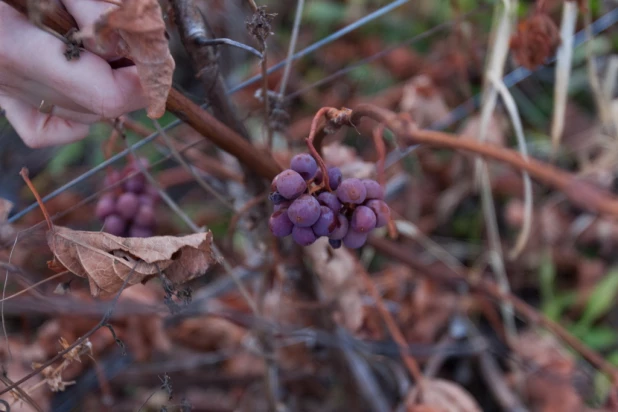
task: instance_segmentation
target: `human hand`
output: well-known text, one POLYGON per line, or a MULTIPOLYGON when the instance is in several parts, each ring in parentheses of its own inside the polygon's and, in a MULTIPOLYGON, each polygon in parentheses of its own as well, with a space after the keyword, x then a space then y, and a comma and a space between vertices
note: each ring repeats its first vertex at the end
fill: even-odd
MULTIPOLYGON (((31 147, 42 147, 69 143, 84 138, 88 133, 90 125, 104 118, 113 118, 145 107, 146 103, 135 66, 112 70, 108 62, 115 58, 115 44, 109 44, 103 52, 94 53, 95 45, 86 41, 85 48, 78 59, 67 61, 63 54, 65 45, 61 40, 35 26, 24 16, 0 0, 0 107, 4 109, 8 120, 27 145, 31 147)), ((80 29, 92 25, 108 8, 116 7, 106 2, 95 0, 63 0, 64 7, 72 14, 80 29)))

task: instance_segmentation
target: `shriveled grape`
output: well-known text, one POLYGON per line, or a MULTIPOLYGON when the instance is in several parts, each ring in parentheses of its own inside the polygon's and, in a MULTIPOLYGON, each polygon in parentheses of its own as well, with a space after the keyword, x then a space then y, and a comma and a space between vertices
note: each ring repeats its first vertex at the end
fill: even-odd
POLYGON ((269 200, 275 205, 277 205, 282 202, 286 201, 288 200, 279 193, 275 191, 276 192, 271 192, 269 195, 269 200))
POLYGON ((292 157, 290 164, 290 168, 295 171, 301 175, 303 179, 308 180, 312 179, 316 174, 318 168, 317 164, 315 160, 310 154, 306 153, 301 153, 303 154, 298 154, 292 157))
POLYGON ((341 247, 342 243, 342 241, 340 240, 329 239, 329 243, 332 248, 337 249, 341 247))
POLYGON ((364 185, 361 180, 354 178, 350 178, 342 181, 336 191, 338 197, 340 201, 344 203, 361 204, 365 201, 366 195, 366 190, 364 185))
POLYGON ((349 223, 347 218, 342 214, 337 215, 337 224, 335 230, 328 237, 333 240, 338 240, 342 239, 347 233, 349 229, 349 223))
POLYGON ((313 197, 309 195, 303 195, 296 199, 287 210, 289 219, 297 226, 302 227, 310 227, 319 219, 321 210, 319 202, 313 197))

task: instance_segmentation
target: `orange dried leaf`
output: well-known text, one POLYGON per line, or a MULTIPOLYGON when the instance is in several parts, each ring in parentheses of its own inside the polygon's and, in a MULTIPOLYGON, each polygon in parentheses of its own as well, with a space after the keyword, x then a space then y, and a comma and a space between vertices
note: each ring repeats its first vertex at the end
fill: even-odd
POLYGON ((173 284, 181 284, 204 274, 217 260, 212 249, 212 232, 194 234, 181 237, 165 236, 142 238, 123 238, 100 232, 77 231, 55 225, 47 234, 48 245, 59 263, 74 274, 89 280, 92 295, 97 296, 102 293, 111 294, 118 292, 130 274, 127 286, 144 282, 157 275, 161 270, 173 284))
POLYGON ((94 32, 99 39, 107 38, 116 30, 128 48, 126 54, 136 65, 141 84, 145 92, 148 102, 147 113, 149 117, 154 119, 159 118, 165 113, 165 104, 171 87, 175 63, 169 49, 168 41, 166 37, 165 26, 160 6, 157 0, 124 0, 121 7, 113 9, 98 20, 95 25, 94 32))

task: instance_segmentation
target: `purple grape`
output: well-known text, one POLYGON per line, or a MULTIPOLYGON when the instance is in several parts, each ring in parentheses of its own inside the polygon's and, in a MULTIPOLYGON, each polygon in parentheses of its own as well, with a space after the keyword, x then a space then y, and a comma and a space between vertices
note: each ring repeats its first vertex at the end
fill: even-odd
POLYGON ((116 200, 114 195, 110 193, 102 195, 96 206, 95 214, 98 219, 103 220, 108 216, 114 213, 116 209, 116 200))
POLYGON ((330 208, 326 206, 321 206, 321 213, 319 218, 316 223, 312 226, 313 232, 318 236, 327 236, 331 234, 338 226, 336 216, 330 208))
POLYGON ((340 240, 344 238, 348 231, 349 227, 349 223, 347 218, 342 214, 338 215, 337 225, 335 229, 329 236, 330 239, 335 240, 340 240))
POLYGON ((329 239, 329 243, 330 245, 333 249, 337 249, 341 247, 342 243, 342 241, 340 240, 329 239))
POLYGON ((302 227, 310 227, 319 219, 321 211, 319 202, 313 197, 309 195, 302 195, 291 204, 287 211, 289 219, 297 226, 302 227))
POLYGON ((284 197, 279 193, 275 191, 269 194, 269 200, 275 205, 276 205, 287 200, 285 197, 284 197))
POLYGON ((293 200, 299 197, 307 188, 306 183, 300 174, 292 170, 288 169, 275 176, 275 183, 277 191, 285 198, 289 200, 293 200))
POLYGON ((126 227, 126 223, 123 218, 116 214, 111 214, 105 218, 103 230, 108 233, 117 236, 121 236, 124 234, 126 227))
POLYGON ((390 218, 390 209, 388 205, 384 201, 375 199, 374 200, 370 200, 365 203, 365 206, 371 209, 374 213, 376 217, 376 229, 385 226, 388 222, 390 218))
POLYGON ((153 234, 153 230, 149 227, 144 227, 136 225, 134 225, 130 227, 129 232, 129 237, 142 238, 151 237, 153 234))
POLYGON ((140 205, 148 205, 152 207, 154 207, 155 203, 156 203, 156 199, 154 199, 151 195, 147 194, 142 194, 138 196, 138 198, 140 205))
POLYGON ((289 218, 286 210, 281 210, 273 213, 269 219, 269 227, 274 236, 282 238, 291 234, 294 225, 289 218))
POLYGON ((127 220, 133 219, 137 213, 139 208, 139 200, 137 194, 126 192, 120 195, 116 203, 116 209, 120 216, 127 220))
POLYGON ((147 228, 155 226, 156 222, 156 217, 155 212, 153 207, 149 205, 140 205, 137 213, 134 219, 134 223, 139 226, 147 228))
POLYGON ((328 170, 329 181, 329 185, 332 190, 336 190, 342 182, 342 174, 340 169, 336 167, 330 167, 328 170))
POLYGON ((381 185, 377 181, 369 179, 363 179, 362 181, 365 187, 366 191, 366 200, 377 199, 384 199, 384 191, 381 185))
POLYGON ((358 206, 353 213, 350 221, 352 230, 357 232, 366 233, 370 231, 375 228, 376 224, 376 215, 373 210, 368 207, 364 206, 358 206))
POLYGON ((285 201, 280 203, 273 206, 273 209, 274 211, 285 210, 292 204, 292 201, 287 201, 287 200, 285 201))
POLYGON ((294 226, 292 232, 292 237, 296 243, 302 246, 307 246, 313 243, 318 239, 311 228, 305 227, 294 226))
POLYGON ((328 192, 323 192, 318 195, 317 199, 320 203, 330 208, 333 212, 337 213, 341 210, 342 205, 335 194, 328 192))
POLYGON ((313 178, 316 174, 318 168, 317 164, 315 160, 311 155, 307 153, 303 153, 294 156, 291 160, 290 164, 290 168, 300 174, 305 180, 309 180, 313 178))
POLYGON ((336 191, 337 196, 341 202, 346 203, 358 204, 362 204, 365 200, 366 196, 366 190, 364 185, 361 180, 355 178, 351 178, 342 181, 336 191))
POLYGON ((353 230, 349 230, 345 237, 343 239, 343 243, 347 248, 354 249, 360 248, 366 241, 368 236, 367 233, 363 233, 357 232, 353 230))
POLYGON ((130 192, 138 194, 143 192, 146 186, 146 177, 142 174, 138 174, 130 177, 124 182, 124 187, 125 191, 130 192))

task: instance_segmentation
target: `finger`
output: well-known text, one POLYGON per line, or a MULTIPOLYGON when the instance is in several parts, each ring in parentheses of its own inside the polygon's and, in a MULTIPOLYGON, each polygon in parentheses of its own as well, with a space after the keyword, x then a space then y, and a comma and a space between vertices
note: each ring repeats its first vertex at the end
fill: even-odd
POLYGON ((69 143, 80 140, 89 134, 89 126, 85 124, 69 121, 50 114, 45 114, 41 113, 35 108, 12 97, 0 95, 0 105, 5 111, 7 118, 17 133, 22 139, 26 145, 32 148, 38 148, 69 143))
POLYGON ((105 60, 88 51, 83 52, 78 60, 67 61, 63 54, 64 45, 60 40, 30 24, 23 16, 13 10, 14 18, 3 18, 0 27, 0 54, 2 58, 0 64, 12 71, 45 84, 66 96, 93 113, 109 118, 114 118, 126 113, 146 107, 146 103, 135 67, 129 67, 113 70, 105 60), (5 41, 15 37, 15 33, 19 33, 19 41, 5 41))
MULTIPOLYGON (((118 7, 118 6, 98 0, 63 0, 63 4, 76 21, 80 30, 93 26, 96 21, 104 14, 118 7)), ((84 44, 85 48, 97 54, 106 60, 110 60, 119 57, 117 51, 119 36, 115 34, 104 44, 98 44, 94 39, 88 39, 84 40, 84 44)))

